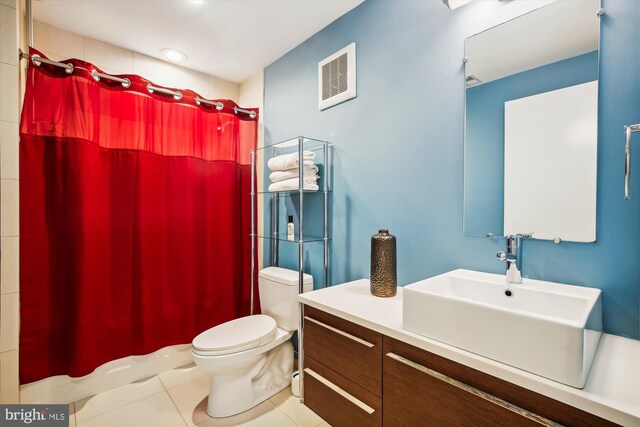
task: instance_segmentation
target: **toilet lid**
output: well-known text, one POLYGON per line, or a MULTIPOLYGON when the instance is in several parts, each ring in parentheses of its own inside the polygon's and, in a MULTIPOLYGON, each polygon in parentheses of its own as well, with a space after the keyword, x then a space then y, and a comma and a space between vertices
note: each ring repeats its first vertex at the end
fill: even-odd
POLYGON ((266 315, 253 315, 232 320, 209 329, 196 336, 192 343, 195 350, 205 351, 213 355, 219 355, 228 354, 250 349, 264 345, 272 341, 277 336, 277 328, 276 321, 272 318, 266 315))

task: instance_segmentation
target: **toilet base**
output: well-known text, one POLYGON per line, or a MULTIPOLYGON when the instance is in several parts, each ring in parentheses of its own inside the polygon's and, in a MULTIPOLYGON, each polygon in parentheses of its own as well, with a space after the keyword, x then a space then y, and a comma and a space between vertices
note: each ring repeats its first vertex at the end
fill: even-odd
POLYGON ((286 341, 269 351, 256 358, 256 362, 249 367, 244 374, 232 373, 213 373, 211 387, 207 407, 207 414, 212 417, 228 417, 248 410, 271 397, 290 385, 291 377, 293 370, 293 346, 290 341, 286 341))

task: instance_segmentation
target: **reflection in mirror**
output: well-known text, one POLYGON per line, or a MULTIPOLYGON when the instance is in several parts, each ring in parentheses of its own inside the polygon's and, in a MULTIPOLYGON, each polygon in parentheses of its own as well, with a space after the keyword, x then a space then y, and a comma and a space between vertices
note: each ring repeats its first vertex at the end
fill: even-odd
POLYGON ((466 94, 464 192, 464 231, 466 235, 504 235, 534 232, 533 237, 539 239, 588 242, 595 241, 599 19, 597 12, 600 6, 599 0, 561 0, 466 39, 466 94))

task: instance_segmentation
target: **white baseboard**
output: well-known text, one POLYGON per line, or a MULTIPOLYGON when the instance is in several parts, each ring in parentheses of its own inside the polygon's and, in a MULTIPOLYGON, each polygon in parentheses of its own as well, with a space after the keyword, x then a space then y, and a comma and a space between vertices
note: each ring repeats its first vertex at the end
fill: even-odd
POLYGON ((191 344, 184 344, 167 347, 150 354, 138 356, 131 356, 109 362, 97 368, 92 373, 82 377, 74 378, 64 375, 50 377, 20 386, 20 403, 45 404, 55 404, 70 403, 147 378, 192 362, 191 344))

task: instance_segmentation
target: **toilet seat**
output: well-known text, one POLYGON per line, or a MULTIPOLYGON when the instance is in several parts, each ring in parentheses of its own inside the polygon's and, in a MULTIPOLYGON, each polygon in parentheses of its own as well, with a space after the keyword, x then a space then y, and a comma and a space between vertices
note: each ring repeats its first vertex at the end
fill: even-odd
POLYGON ((274 340, 277 334, 278 330, 276 322, 273 318, 265 315, 253 315, 232 320, 209 329, 196 336, 193 342, 193 351, 205 354, 209 356, 225 355, 239 352, 265 345, 274 340))

